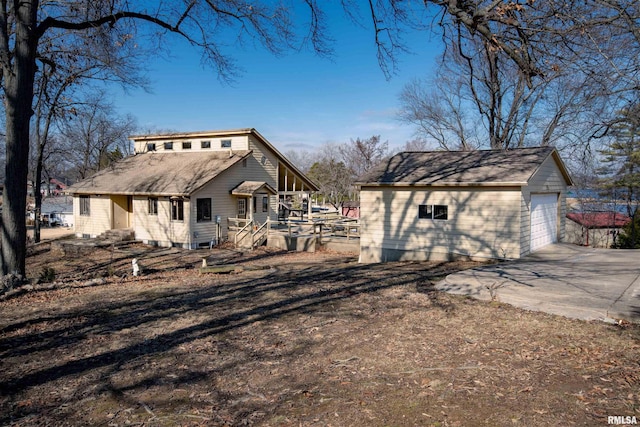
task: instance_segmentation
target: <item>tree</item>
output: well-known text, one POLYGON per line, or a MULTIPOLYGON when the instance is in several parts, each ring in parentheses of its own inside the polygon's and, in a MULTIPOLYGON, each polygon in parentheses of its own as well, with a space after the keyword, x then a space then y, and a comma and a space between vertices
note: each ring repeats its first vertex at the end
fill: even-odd
MULTIPOLYGON (((213 67, 221 78, 230 78, 237 69, 223 47, 250 39, 276 54, 300 46, 295 16, 301 9, 278 2, 239 0, 177 0, 162 2, 130 2, 126 0, 72 0, 42 3, 37 0, 3 1, 0 13, 0 60, 6 119, 6 158, 1 237, 2 248, 0 259, 3 273, 14 272, 24 274, 26 230, 24 218, 26 203, 26 188, 30 130, 37 59, 47 36, 59 30, 63 38, 88 37, 100 42, 105 51, 116 49, 123 40, 147 39, 161 51, 165 35, 177 35, 201 50, 204 63, 213 67)), ((486 41, 492 49, 502 51, 520 70, 527 86, 553 68, 565 66, 565 59, 584 56, 583 46, 590 46, 593 54, 585 56, 580 66, 587 69, 608 64, 612 70, 603 79, 610 90, 621 92, 637 88, 640 31, 637 27, 639 8, 636 0, 570 0, 565 2, 469 0, 428 0, 417 2, 341 0, 347 14, 357 20, 364 16, 373 31, 379 62, 386 75, 393 74, 398 53, 406 50, 401 37, 405 28, 425 28, 438 15, 440 27, 447 34, 467 35, 486 41), (628 56, 626 62, 609 55, 607 47, 624 48, 628 56), (364 3, 364 13, 357 7, 364 3)), ((301 43, 311 45, 314 51, 325 55, 328 51, 324 10, 316 0, 299 0, 308 12, 303 25, 306 29, 301 43)))
POLYGON ((624 236, 619 243, 629 248, 635 248, 640 245, 640 231, 637 227, 638 207, 640 203, 640 106, 637 106, 621 111, 616 124, 612 126, 611 141, 600 152, 603 158, 604 167, 601 171, 605 176, 600 187, 607 192, 615 194, 616 200, 622 200, 626 207, 627 213, 632 219, 629 225, 625 230, 624 236))
POLYGON ((365 173, 389 155, 388 146, 388 141, 382 142, 380 135, 375 135, 367 139, 356 138, 356 140, 351 139, 349 143, 340 146, 339 151, 342 157, 342 161, 351 172, 351 175, 357 177, 365 173))
POLYGON ((43 176, 51 166, 44 164, 63 147, 55 147, 55 142, 62 139, 51 134, 59 125, 73 116, 83 92, 101 91, 93 85, 106 81, 117 81, 126 86, 138 86, 145 87, 145 80, 139 76, 138 57, 143 51, 128 40, 116 34, 118 49, 108 50, 104 49, 103 38, 110 36, 95 30, 93 36, 81 39, 60 37, 60 31, 52 32, 42 39, 40 43, 42 47, 38 59, 40 64, 35 77, 35 103, 34 107, 30 171, 35 200, 34 215, 34 242, 40 242, 40 217, 42 202, 41 184, 43 180, 43 176))
MULTIPOLYGON (((30 123, 32 113, 37 60, 47 49, 46 42, 52 34, 69 39, 89 41, 103 52, 117 51, 123 41, 144 37, 162 46, 161 42, 167 34, 178 35, 202 51, 203 62, 213 67, 222 78, 230 78, 237 69, 223 50, 227 38, 235 32, 239 39, 253 39, 275 54, 296 46, 295 28, 291 18, 293 12, 283 5, 266 2, 232 1, 212 2, 196 0, 182 3, 177 1, 153 4, 113 0, 85 0, 41 3, 37 0, 25 0, 18 2, 3 2, 0 14, 0 63, 2 67, 1 85, 3 90, 6 122, 6 155, 1 237, 1 255, 2 273, 25 273, 26 229, 24 218, 26 207, 26 189, 29 153, 30 123)), ((313 1, 305 1, 309 11, 308 32, 303 42, 309 42, 317 53, 328 53, 322 34, 324 30, 322 12, 313 1)), ((69 52, 69 58, 73 60, 76 54, 69 52)))
POLYGON ((342 162, 332 158, 325 157, 312 165, 308 173, 309 178, 310 178, 319 185, 319 195, 323 197, 325 201, 331 204, 337 209, 343 202, 349 200, 351 194, 353 189, 353 176, 347 166, 342 162))
POLYGON ((113 105, 107 102, 104 94, 98 93, 89 96, 85 102, 77 107, 72 118, 61 125, 60 133, 64 140, 64 148, 70 168, 75 173, 74 180, 80 180, 88 177, 98 171, 107 167, 112 163, 132 151, 128 137, 135 132, 137 127, 135 119, 130 116, 121 117, 116 114, 113 105))
POLYGON ((577 131, 580 116, 599 105, 594 101, 595 93, 602 93, 598 85, 579 79, 572 70, 551 69, 546 75, 529 82, 527 76, 501 51, 496 49, 486 41, 459 36, 454 40, 449 40, 438 71, 433 77, 423 80, 416 79, 405 85, 400 95, 401 107, 399 116, 402 121, 415 125, 419 136, 436 142, 440 148, 447 150, 468 150, 483 147, 494 149, 504 149, 534 145, 543 146, 557 143, 559 138, 568 139, 571 134, 565 131, 569 123, 577 131))

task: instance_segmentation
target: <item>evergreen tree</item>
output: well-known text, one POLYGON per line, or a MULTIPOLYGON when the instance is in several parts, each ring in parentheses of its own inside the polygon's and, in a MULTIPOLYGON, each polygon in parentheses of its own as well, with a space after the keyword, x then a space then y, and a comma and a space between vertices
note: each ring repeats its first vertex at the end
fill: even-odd
POLYGON ((602 170, 608 176, 601 181, 601 188, 606 192, 612 194, 626 206, 627 213, 632 219, 621 235, 618 247, 633 248, 640 246, 640 225, 637 219, 640 190, 640 107, 636 106, 622 111, 612 128, 612 140, 601 152, 605 166, 602 170))

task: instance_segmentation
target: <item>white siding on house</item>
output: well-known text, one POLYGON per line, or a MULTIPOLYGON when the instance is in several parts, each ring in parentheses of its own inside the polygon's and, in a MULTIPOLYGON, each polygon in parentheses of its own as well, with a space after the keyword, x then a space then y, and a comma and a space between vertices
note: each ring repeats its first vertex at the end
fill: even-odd
POLYGON ((428 190, 424 189, 389 187, 385 188, 363 187, 361 191, 361 262, 378 262, 396 259, 446 259, 458 256, 477 258, 518 258, 520 251, 520 188, 440 188, 428 190), (422 205, 448 205, 448 220, 418 219, 418 206, 422 205))
POLYGON ((73 197, 73 209, 75 220, 75 232, 76 236, 81 237, 89 236, 90 237, 95 237, 106 231, 111 229, 112 219, 112 211, 111 202, 109 196, 101 196, 89 195, 90 212, 90 216, 80 215, 80 196, 77 195, 73 197))

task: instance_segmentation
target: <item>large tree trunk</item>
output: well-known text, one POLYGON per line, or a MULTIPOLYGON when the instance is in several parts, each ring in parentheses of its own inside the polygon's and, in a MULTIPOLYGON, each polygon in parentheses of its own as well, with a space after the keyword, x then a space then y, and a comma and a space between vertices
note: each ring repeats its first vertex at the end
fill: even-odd
POLYGON ((4 64, 3 75, 5 87, 6 131, 6 156, 5 177, 3 197, 1 235, 1 258, 3 274, 16 273, 25 276, 26 238, 26 208, 29 138, 29 124, 32 113, 33 92, 35 71, 36 45, 35 26, 36 22, 37 0, 19 2, 16 14, 15 55, 11 64, 4 64))

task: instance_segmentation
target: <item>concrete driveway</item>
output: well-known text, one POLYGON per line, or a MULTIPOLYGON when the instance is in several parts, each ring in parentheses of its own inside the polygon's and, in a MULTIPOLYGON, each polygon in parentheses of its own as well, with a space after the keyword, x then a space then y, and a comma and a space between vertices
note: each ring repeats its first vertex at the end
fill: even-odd
POLYGON ((620 250, 587 248, 565 244, 554 244, 520 260, 495 264, 452 274, 436 285, 438 289, 457 294, 467 295, 484 300, 491 300, 492 295, 499 301, 521 308, 561 315, 577 319, 609 321, 623 319, 640 324, 640 250, 620 250))

